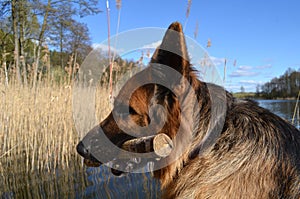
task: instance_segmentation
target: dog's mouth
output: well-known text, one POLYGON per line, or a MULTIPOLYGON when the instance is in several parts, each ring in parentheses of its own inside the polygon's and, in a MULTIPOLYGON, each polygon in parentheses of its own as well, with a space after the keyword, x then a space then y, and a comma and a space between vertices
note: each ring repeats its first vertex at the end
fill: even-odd
POLYGON ((173 148, 173 143, 171 139, 167 135, 163 134, 159 134, 157 135, 149 136, 132 139, 122 140, 116 145, 122 150, 112 159, 106 163, 102 163, 85 149, 82 143, 77 144, 77 151, 80 155, 84 157, 84 164, 89 167, 98 167, 103 164, 111 168, 111 172, 116 176, 119 176, 124 173, 133 172, 138 170, 146 166, 150 162, 154 162, 166 157, 170 154, 173 148))
POLYGON ((98 161, 94 161, 86 158, 84 158, 84 164, 89 167, 98 167, 102 165, 102 163, 98 161))
MULTIPOLYGON (((124 173, 128 173, 134 171, 134 169, 137 169, 137 167, 143 167, 144 165, 140 163, 142 162, 135 161, 131 159, 127 159, 129 160, 121 160, 123 161, 118 160, 114 160, 108 163, 103 164, 110 167, 111 167, 111 173, 115 175, 115 176, 119 176, 124 173)), ((102 163, 98 161, 92 160, 85 158, 84 159, 84 164, 89 167, 98 167, 102 165, 102 163)))
MULTIPOLYGON (((147 162, 144 158, 138 157, 134 157, 130 158, 128 155, 128 158, 124 158, 124 156, 120 155, 122 157, 116 157, 112 160, 106 163, 103 163, 96 158, 91 154, 87 155, 85 155, 83 160, 84 164, 88 167, 98 167, 104 165, 108 167, 110 167, 111 171, 112 174, 116 176, 120 176, 123 174, 129 173, 137 170, 143 167, 147 164, 148 160, 147 162)), ((127 140, 119 143, 117 146, 122 149, 125 150, 121 147, 126 141, 130 141, 131 140, 127 140)))

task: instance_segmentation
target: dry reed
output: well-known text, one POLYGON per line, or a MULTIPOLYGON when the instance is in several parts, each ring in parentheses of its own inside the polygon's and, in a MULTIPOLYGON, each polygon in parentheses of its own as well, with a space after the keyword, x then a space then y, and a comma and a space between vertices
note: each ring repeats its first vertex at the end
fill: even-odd
MULTIPOLYGON (((58 166, 62 168, 67 168, 72 156, 77 156, 75 148, 80 138, 76 131, 72 115, 72 86, 46 85, 41 85, 34 90, 27 87, 22 87, 17 84, 13 84, 7 87, 2 84, 0 86, 0 97, 1 101, 0 106, 0 139, 1 143, 0 154, 0 172, 9 169, 20 169, 25 171, 42 170, 53 170, 58 166), (22 164, 17 160, 23 160, 22 164)), ((101 100, 97 100, 96 111, 99 120, 103 119, 110 110, 109 100, 103 100, 104 91, 98 88, 96 98, 101 100)))
MULTIPOLYGON (((54 194, 53 197, 58 197, 68 191, 67 195, 73 198, 84 190, 86 185, 86 179, 81 157, 77 153, 75 148, 80 139, 80 137, 75 127, 73 116, 72 104, 74 88, 71 84, 63 83, 68 81, 60 81, 56 83, 53 79, 50 81, 40 81, 38 86, 34 89, 20 85, 13 80, 6 86, 2 80, 0 83, 0 186, 0 196, 12 193, 12 190, 16 191, 14 197, 23 197, 30 198, 42 195, 45 193, 54 194), (80 185, 75 190, 67 186, 75 186, 76 182, 80 185)), ((110 106, 108 98, 108 92, 99 87, 94 98, 102 100, 96 100, 96 115, 99 121, 103 119, 110 110, 110 106), (103 97, 105 94, 107 98, 103 97)))
MULTIPOLYGON (((72 83, 73 80, 66 74, 61 76, 53 72, 44 76, 40 76, 36 88, 30 88, 30 86, 22 86, 15 80, 12 74, 7 85, 4 73, 0 73, 0 186, 0 197, 5 196, 14 197, 33 198, 47 194, 50 198, 63 196, 67 192, 67 196, 71 198, 83 194, 85 189, 88 185, 86 173, 82 163, 82 159, 77 153, 75 148, 81 138, 75 127, 73 105, 72 105, 76 90, 72 83)), ((109 96, 108 85, 102 85, 98 84, 94 98, 95 105, 92 105, 95 110, 96 121, 102 121, 111 110, 112 105, 108 97, 109 96)), ((89 88, 85 89, 77 96, 83 99, 90 104, 92 96, 86 97, 84 93, 89 93, 89 88)), ((129 62, 130 76, 134 70, 129 62)), ((32 85, 32 79, 28 77, 28 85, 32 85)), ((104 79, 101 83, 103 84, 108 83, 104 79)), ((120 74, 127 71, 120 70, 120 74)), ((109 177, 103 176, 104 180, 109 177)))

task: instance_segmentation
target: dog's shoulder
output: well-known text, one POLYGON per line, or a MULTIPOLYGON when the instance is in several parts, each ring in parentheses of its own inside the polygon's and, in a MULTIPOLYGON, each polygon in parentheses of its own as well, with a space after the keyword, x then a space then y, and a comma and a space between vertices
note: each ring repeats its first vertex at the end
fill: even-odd
MULTIPOLYGON (((252 140, 254 144, 260 143, 264 147, 273 145, 277 148, 281 146, 286 145, 286 146, 282 148, 288 149, 292 146, 300 150, 300 131, 287 120, 273 113, 269 110, 260 106, 256 101, 249 99, 243 99, 231 98, 231 107, 228 107, 225 123, 224 131, 228 131, 233 133, 248 141, 252 140)), ((298 155, 300 155, 298 151, 298 155)))

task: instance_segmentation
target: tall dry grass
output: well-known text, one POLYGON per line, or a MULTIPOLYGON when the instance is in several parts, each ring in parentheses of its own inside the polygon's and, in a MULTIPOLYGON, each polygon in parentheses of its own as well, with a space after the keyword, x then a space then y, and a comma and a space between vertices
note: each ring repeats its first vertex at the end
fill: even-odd
MULTIPOLYGON (((0 197, 7 196, 14 198, 35 198, 46 194, 51 198, 59 198, 67 193, 67 198, 73 198, 81 194, 84 194, 86 186, 89 186, 85 170, 83 166, 81 157, 76 153, 76 146, 83 134, 91 128, 92 123, 84 126, 89 120, 84 121, 83 128, 78 130, 78 125, 74 118, 83 118, 96 117, 95 122, 103 120, 111 110, 111 103, 108 97, 109 96, 108 85, 100 86, 92 89, 88 86, 83 88, 78 88, 73 85, 71 76, 59 71, 54 71, 49 75, 39 77, 36 89, 30 87, 32 84, 30 77, 28 80, 28 86, 22 86, 14 79, 12 73, 7 85, 4 74, 0 72, 0 197), (76 99, 80 98, 82 104, 89 104, 89 106, 77 107, 77 111, 74 111, 74 95, 76 99), (95 110, 95 112, 81 111, 82 109, 87 107, 95 110), (93 95, 88 96, 90 90, 94 90, 93 95), (92 112, 95 116, 90 116, 92 112)), ((131 77, 133 68, 129 67, 131 77)), ((106 84, 105 80, 100 83, 106 84)), ((121 74, 127 71, 120 71, 121 74)), ((106 179, 107 175, 102 177, 106 179)))
MULTIPOLYGON (((69 197, 73 198, 82 193, 86 185, 86 174, 83 166, 81 157, 76 153, 76 146, 81 138, 75 127, 72 104, 73 98, 74 86, 60 81, 56 83, 53 80, 48 82, 40 81, 39 84, 35 89, 20 85, 14 81, 10 81, 9 85, 5 85, 3 80, 0 83, 0 198, 4 195, 14 193, 13 197, 35 198, 46 193, 51 197, 60 197, 66 193, 69 197)), ((100 87, 96 89, 95 100, 96 115, 99 122, 110 110, 110 106, 108 97, 108 92, 100 87)))
MULTIPOLYGON (((75 128, 73 118, 72 101, 73 87, 70 85, 59 85, 55 84, 49 85, 47 84, 38 86, 35 90, 15 84, 7 86, 0 84, 0 143, 0 171, 11 170, 27 171, 42 170, 52 170, 58 167, 67 168, 71 159, 78 156, 75 149, 80 138, 75 128)), ((110 110, 109 100, 103 97, 104 91, 99 88, 95 97, 103 100, 96 100, 97 118, 102 119, 110 110)))
POLYGON ((63 167, 68 167, 70 157, 75 155, 74 150, 75 146, 78 141, 78 137, 72 119, 72 90, 70 86, 60 86, 56 85, 48 86, 44 85, 38 87, 34 90, 27 87, 23 87, 16 84, 12 84, 7 87, 2 84, 0 86, 0 97, 1 101, 0 106, 0 139, 1 143, 0 154, 0 171, 11 169, 15 169, 27 171, 40 170, 51 170, 59 165, 63 167))

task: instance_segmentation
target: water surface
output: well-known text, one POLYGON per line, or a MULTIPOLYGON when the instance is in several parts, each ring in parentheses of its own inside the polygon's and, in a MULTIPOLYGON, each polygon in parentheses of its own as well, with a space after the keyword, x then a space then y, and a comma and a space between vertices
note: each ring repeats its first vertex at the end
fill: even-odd
MULTIPOLYGON (((290 122, 292 122, 292 120, 294 113, 297 100, 256 100, 259 104, 262 107, 267 109, 290 122)), ((298 109, 296 109, 296 112, 294 120, 294 125, 300 128, 299 108, 300 104, 299 102, 298 104, 298 109)))
MULTIPOLYGON (((58 165, 56 169, 51 169, 43 171, 40 170, 26 171, 25 166, 26 162, 26 158, 21 155, 13 160, 6 161, 4 157, 0 159, 0 165, 3 170, 0 170, 0 198, 4 199, 17 198, 101 198, 105 199, 132 198, 142 198, 151 199, 160 198, 161 193, 159 184, 157 180, 153 179, 149 173, 139 174, 130 174, 119 177, 113 176, 108 168, 103 166, 96 168, 88 168, 83 165, 81 159, 76 153, 75 148, 74 151, 70 156, 72 157, 68 165, 58 165)), ((257 100, 259 105, 290 121, 292 119, 296 102, 295 100, 257 100)), ((296 123, 299 127, 299 117, 296 123)))

